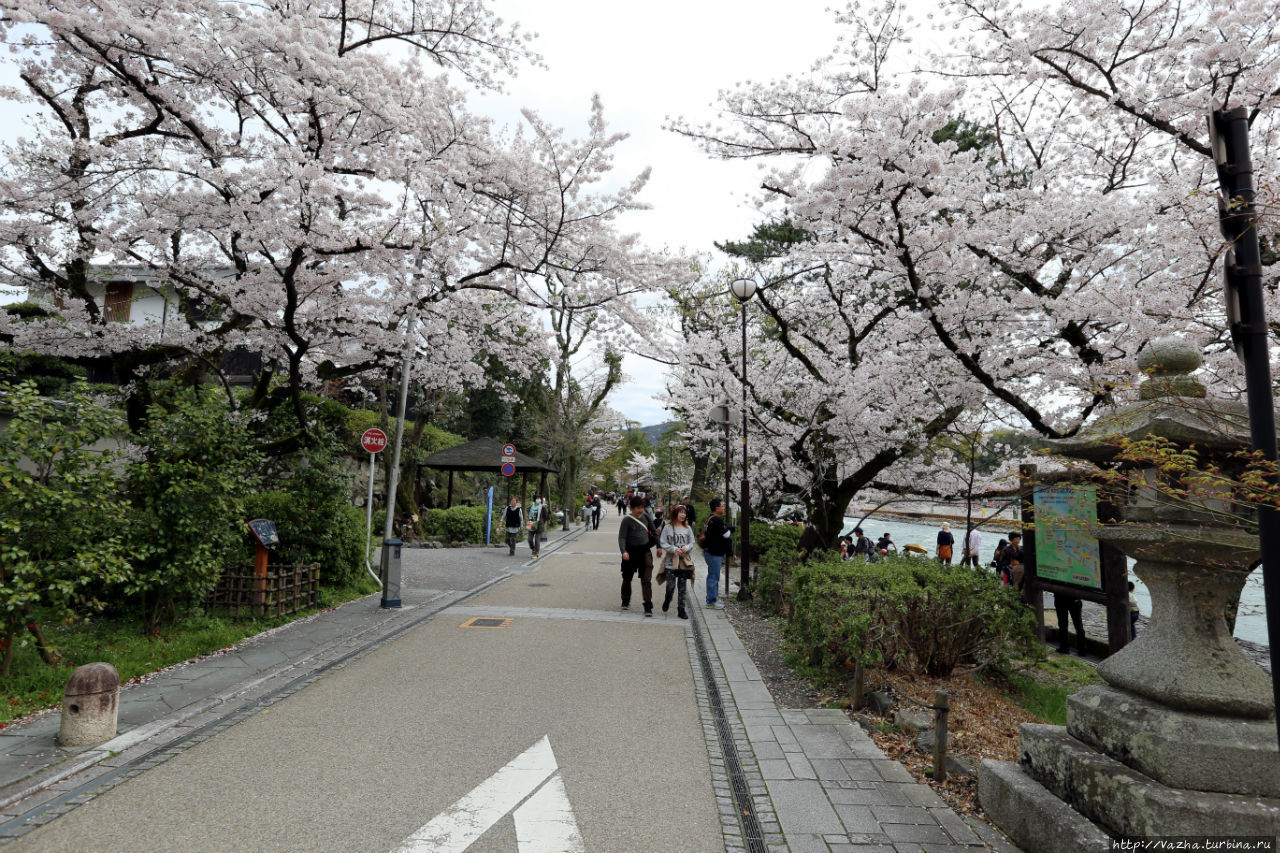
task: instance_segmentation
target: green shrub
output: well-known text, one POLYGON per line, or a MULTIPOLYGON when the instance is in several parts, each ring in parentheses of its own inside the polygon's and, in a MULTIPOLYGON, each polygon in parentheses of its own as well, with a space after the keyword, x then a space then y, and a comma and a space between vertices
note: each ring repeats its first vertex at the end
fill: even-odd
POLYGON ((365 558, 365 516, 363 510, 347 503, 345 480, 330 463, 323 461, 295 472, 285 483, 287 489, 258 493, 247 498, 245 506, 247 518, 267 518, 275 523, 282 542, 272 557, 273 562, 288 564, 318 563, 321 568, 321 583, 326 586, 341 587, 351 585, 363 576, 365 558))
POLYGON ((840 665, 848 658, 937 677, 946 676, 959 667, 974 669, 1006 665, 1012 658, 1034 653, 1036 647, 1031 613, 1019 603, 1015 590, 1001 586, 997 577, 984 569, 942 566, 931 560, 890 558, 871 565, 860 561, 843 562, 831 553, 797 564, 784 579, 784 608, 791 613, 786 635, 813 664, 840 665))
POLYGON ((436 509, 429 511, 423 525, 427 535, 440 538, 449 542, 461 542, 482 543, 484 539, 484 526, 486 515, 486 507, 455 506, 447 509, 436 509))
POLYGON ((135 437, 142 457, 126 467, 125 486, 131 505, 129 532, 134 573, 126 589, 142 598, 144 623, 153 632, 160 621, 177 619, 180 609, 202 603, 240 547, 244 532, 243 495, 254 487, 260 459, 248 446, 244 428, 231 414, 223 398, 215 393, 175 387, 165 394, 164 403, 149 407, 146 428, 135 437))
POLYGON ((753 521, 750 525, 750 545, 754 562, 763 561, 769 554, 777 552, 784 558, 795 556, 804 528, 788 524, 770 524, 753 521))
POLYGON ((786 629, 787 635, 812 665, 839 667, 848 659, 870 664, 879 662, 881 648, 867 641, 875 620, 875 614, 868 604, 852 564, 842 563, 836 555, 824 554, 794 565, 787 580, 787 597, 791 617, 786 629))
MULTIPOLYGON (((97 446, 123 428, 117 413, 93 400, 83 385, 77 385, 67 400, 56 402, 40 395, 33 381, 14 385, 0 384, 0 400, 12 419, 0 435, 0 649, 0 675, 8 677, 17 636, 28 626, 47 621, 68 623, 103 608, 113 587, 127 578, 130 570, 123 528, 127 511, 119 496, 115 466, 120 454, 97 446)), ((55 660, 36 627, 32 629, 46 663, 55 660)))

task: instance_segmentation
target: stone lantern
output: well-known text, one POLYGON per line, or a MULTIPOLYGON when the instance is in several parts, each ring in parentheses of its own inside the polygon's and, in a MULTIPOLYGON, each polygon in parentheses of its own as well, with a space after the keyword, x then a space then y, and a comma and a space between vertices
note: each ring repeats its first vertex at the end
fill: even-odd
MULTIPOLYGON (((1067 727, 1027 724, 1021 728, 1020 763, 985 762, 978 780, 983 808, 1015 841, 1029 850, 1107 850, 1110 835, 1280 835, 1280 770, 1270 676, 1243 653, 1228 632, 1225 614, 1261 553, 1250 509, 1234 506, 1226 492, 1172 500, 1157 488, 1157 471, 1129 470, 1131 485, 1115 496, 1120 522, 1091 525, 1091 534, 1137 561, 1134 570, 1152 592, 1150 625, 1131 643, 1098 666, 1105 685, 1088 687, 1068 698, 1067 727), (1056 841, 1044 829, 1059 825, 1056 841)), ((1197 349, 1171 336, 1149 343, 1138 364, 1146 375, 1138 402, 1116 409, 1076 437, 1050 443, 1062 456, 1096 462, 1115 462, 1118 438, 1161 437, 1226 467, 1237 451, 1249 449, 1249 420, 1245 405, 1208 398, 1204 387, 1190 374, 1202 364, 1197 349)))

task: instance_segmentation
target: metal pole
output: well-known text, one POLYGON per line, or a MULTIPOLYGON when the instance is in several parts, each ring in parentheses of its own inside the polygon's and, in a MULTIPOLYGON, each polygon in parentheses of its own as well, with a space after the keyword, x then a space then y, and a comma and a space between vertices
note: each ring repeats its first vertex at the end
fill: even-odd
MULTIPOLYGON (((1266 322, 1262 282, 1262 269, 1254 206, 1255 195, 1248 135, 1248 109, 1238 108, 1228 111, 1216 111, 1211 120, 1211 128, 1217 123, 1219 133, 1225 130, 1226 164, 1219 164, 1220 173, 1227 167, 1233 192, 1227 202, 1238 205, 1239 212, 1232 218, 1243 225, 1233 243, 1235 265, 1238 269, 1240 314, 1244 322, 1233 324, 1232 335, 1245 370, 1252 447, 1271 463, 1277 461, 1277 441, 1269 357, 1269 332, 1266 322)), ((1258 508, 1259 535, 1264 585, 1264 597, 1268 630, 1274 704, 1280 710, 1280 682, 1276 678, 1280 657, 1277 647, 1280 642, 1280 515, 1273 506, 1260 504, 1258 508)))
POLYGON ((370 552, 373 508, 375 465, 376 454, 371 452, 369 455, 370 459, 369 478, 366 505, 366 569, 381 588, 382 582, 377 572, 372 569, 370 552))
POLYGON ((397 404, 397 423, 395 433, 392 463, 388 474, 387 505, 381 561, 381 572, 383 587, 381 606, 385 608, 397 608, 401 606, 400 595, 400 577, 391 577, 391 547, 399 542, 392 537, 398 477, 410 374, 415 346, 413 334, 416 321, 416 306, 411 306, 406 317, 406 338, 401 369, 400 394, 397 404))
POLYGON ((742 316, 742 445, 741 464, 742 470, 740 520, 741 529, 740 548, 740 586, 738 597, 740 601, 750 600, 752 596, 749 586, 750 580, 750 539, 749 535, 750 515, 750 490, 748 476, 748 433, 747 410, 747 319, 746 300, 741 302, 742 316))
MULTIPOLYGON (((724 502, 727 517, 729 513, 729 497, 731 490, 731 445, 730 426, 728 414, 729 408, 727 404, 724 406, 726 415, 724 427, 725 431, 725 481, 724 502)), ((730 548, 730 553, 725 555, 722 571, 725 595, 729 593, 729 572, 732 555, 730 548)), ((725 522, 732 523, 732 518, 728 517, 725 522)))

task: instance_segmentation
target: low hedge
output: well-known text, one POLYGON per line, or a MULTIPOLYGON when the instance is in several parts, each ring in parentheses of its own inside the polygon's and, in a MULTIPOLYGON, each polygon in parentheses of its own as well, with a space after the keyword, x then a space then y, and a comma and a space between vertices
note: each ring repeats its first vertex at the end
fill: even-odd
MULTIPOLYGON (((459 542, 480 543, 484 542, 485 507, 455 506, 447 509, 433 509, 428 512, 421 526, 425 535, 440 538, 449 542, 459 542)), ((499 522, 501 514, 495 507, 495 523, 499 522)))
POLYGON ((770 584, 769 592, 780 596, 783 611, 790 616, 785 632, 794 649, 814 665, 841 667, 849 660, 944 678, 955 670, 1006 666, 1014 658, 1037 653, 1032 613, 1019 602, 1016 590, 1001 585, 997 576, 982 568, 943 566, 932 560, 892 557, 874 564, 842 560, 836 555, 827 553, 788 566, 775 558, 757 579, 770 584))

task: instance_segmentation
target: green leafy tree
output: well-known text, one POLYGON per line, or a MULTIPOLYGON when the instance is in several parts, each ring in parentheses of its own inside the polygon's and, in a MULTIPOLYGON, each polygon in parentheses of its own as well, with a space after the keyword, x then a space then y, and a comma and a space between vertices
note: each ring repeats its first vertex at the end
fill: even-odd
POLYGON ((103 608, 105 591, 128 578, 130 568, 125 559, 125 508, 119 499, 114 464, 119 454, 102 446, 123 428, 116 412, 92 399, 84 385, 75 385, 66 400, 57 401, 40 395, 34 382, 0 385, 0 403, 11 418, 0 442, 0 612, 3 652, 0 675, 9 675, 14 644, 24 628, 31 632, 46 663, 55 663, 56 653, 45 644, 40 622, 50 620, 68 622, 103 608))
POLYGON ((135 570, 127 589, 140 597, 146 631, 155 631, 163 620, 176 618, 179 608, 199 604, 210 593, 223 569, 234 556, 243 539, 244 496, 256 486, 260 458, 250 447, 244 428, 217 394, 173 387, 162 403, 152 404, 145 427, 136 437, 142 457, 127 468, 126 488, 132 507, 129 529, 135 570))

